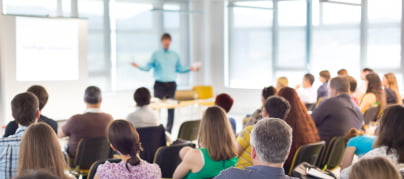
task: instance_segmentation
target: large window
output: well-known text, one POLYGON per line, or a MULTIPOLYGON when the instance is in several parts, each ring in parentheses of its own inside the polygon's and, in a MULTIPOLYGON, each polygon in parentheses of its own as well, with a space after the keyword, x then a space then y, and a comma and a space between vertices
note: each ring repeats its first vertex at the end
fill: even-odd
POLYGON ((320 70, 329 70, 334 77, 340 68, 346 68, 352 76, 359 78, 360 69, 366 67, 372 68, 382 76, 386 72, 394 72, 397 76, 399 83, 403 83, 403 69, 401 53, 403 49, 401 44, 403 31, 401 27, 402 19, 402 0, 387 1, 379 0, 360 0, 323 2, 318 0, 298 0, 284 1, 280 0, 262 1, 245 1, 231 0, 228 6, 228 33, 229 43, 227 64, 228 72, 227 86, 233 88, 262 88, 263 84, 275 84, 273 80, 281 76, 289 77, 290 84, 294 85, 301 82, 303 74, 309 72, 316 76, 320 70), (250 6, 257 7, 269 7, 264 11, 259 8, 251 10, 250 6), (267 36, 259 36, 258 26, 267 36), (254 3, 265 4, 272 4, 269 6, 261 6, 254 3), (257 14, 263 11, 268 14, 257 14), (255 19, 262 22, 257 24, 255 19), (256 65, 250 65, 253 61, 256 65))

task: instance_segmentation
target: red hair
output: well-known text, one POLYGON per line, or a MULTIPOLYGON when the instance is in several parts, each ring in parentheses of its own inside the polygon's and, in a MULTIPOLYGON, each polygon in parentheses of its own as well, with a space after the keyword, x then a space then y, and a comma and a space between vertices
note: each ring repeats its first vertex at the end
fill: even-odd
POLYGON ((219 106, 224 109, 226 113, 228 113, 232 107, 232 106, 234 102, 233 98, 229 95, 225 93, 220 93, 222 94, 217 95, 215 101, 215 105, 219 106))

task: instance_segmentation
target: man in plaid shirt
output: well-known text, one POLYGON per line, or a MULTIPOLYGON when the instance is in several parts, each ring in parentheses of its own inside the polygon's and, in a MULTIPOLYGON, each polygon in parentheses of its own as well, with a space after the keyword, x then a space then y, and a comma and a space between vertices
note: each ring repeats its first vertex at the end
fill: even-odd
POLYGON ((11 102, 12 114, 15 120, 19 126, 15 134, 5 138, 0 138, 0 179, 8 179, 17 175, 18 163, 20 145, 21 139, 25 131, 29 125, 36 122, 40 115, 39 108, 39 104, 38 100, 36 96, 29 92, 24 92, 26 93, 21 93, 15 96, 11 102))

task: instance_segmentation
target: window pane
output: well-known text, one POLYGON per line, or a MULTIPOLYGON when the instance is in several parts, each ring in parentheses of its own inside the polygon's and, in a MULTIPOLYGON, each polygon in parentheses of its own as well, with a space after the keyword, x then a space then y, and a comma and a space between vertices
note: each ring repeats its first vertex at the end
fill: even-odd
POLYGON ((401 13, 402 5, 402 0, 387 0, 389 1, 381 0, 368 0, 368 10, 369 22, 372 23, 382 23, 395 22, 399 22, 401 21, 402 11, 401 13))
POLYGON ((356 24, 360 22, 361 16, 361 10, 360 6, 356 6, 340 4, 326 3, 321 3, 318 1, 313 1, 313 23, 314 25, 331 24, 356 24))
POLYGON ((360 68, 360 37, 358 28, 346 28, 336 29, 332 28, 326 29, 318 28, 313 31, 313 49, 311 65, 312 65, 312 71, 317 72, 326 69, 332 71, 336 71, 341 68, 345 68, 349 71, 355 71, 360 68))
POLYGON ((102 0, 79 0, 78 3, 79 17, 88 18, 88 23, 89 29, 103 29, 103 22, 104 18, 103 13, 104 9, 103 2, 102 0))
POLYGON ((107 68, 106 61, 104 53, 104 36, 102 32, 103 31, 89 31, 88 36, 88 62, 88 66, 89 72, 99 71, 103 71, 107 68))
POLYGON ((31 15, 47 16, 47 15, 51 16, 55 16, 56 15, 57 1, 55 0, 9 0, 7 1, 3 1, 5 9, 5 13, 10 14, 31 15))
POLYGON ((399 68, 401 59, 401 42, 400 27, 399 27, 382 28, 384 27, 376 28, 370 28, 368 31, 368 55, 367 66, 374 68, 399 68))
POLYGON ((272 19, 273 13, 272 15, 272 10, 257 9, 251 8, 236 8, 236 6, 233 10, 234 25, 236 28, 247 27, 267 27, 272 26, 272 19))
POLYGON ((234 30, 232 40, 230 55, 229 65, 230 78, 229 82, 231 87, 238 88, 261 88, 263 84, 270 84, 272 67, 271 60, 271 35, 270 31, 263 30, 261 31, 248 31, 234 30))
POLYGON ((175 11, 179 11, 180 9, 180 5, 176 4, 167 4, 165 5, 164 6, 164 10, 168 10, 166 11, 164 11, 164 28, 167 29, 178 29, 180 26, 180 12, 173 12, 175 11))
POLYGON ((134 30, 132 29, 141 30, 147 30, 152 31, 153 25, 153 12, 150 10, 154 7, 150 4, 145 4, 125 2, 117 1, 115 4, 115 10, 114 12, 116 16, 116 28, 122 30, 134 30))
POLYGON ((279 37, 278 46, 278 56, 277 67, 288 68, 286 67, 305 68, 306 58, 306 37, 305 39, 306 31, 305 27, 306 23, 306 1, 279 1, 279 26, 278 39, 279 37), (290 51, 293 50, 293 53, 290 51))

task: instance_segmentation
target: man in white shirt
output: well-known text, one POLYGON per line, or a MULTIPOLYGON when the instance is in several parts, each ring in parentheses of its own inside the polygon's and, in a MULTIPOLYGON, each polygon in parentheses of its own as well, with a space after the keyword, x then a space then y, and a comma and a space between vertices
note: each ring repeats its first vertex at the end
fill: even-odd
MULTIPOLYGON (((314 81, 315 80, 313 75, 309 73, 308 73, 304 75, 302 83, 302 88, 297 90, 297 92, 301 100, 306 106, 307 107, 315 104, 317 100, 317 93, 316 89, 314 89, 312 85, 313 85, 314 81)), ((297 86, 298 89, 301 86, 297 86)))
POLYGON ((150 92, 147 88, 141 87, 136 90, 134 94, 134 99, 136 103, 138 108, 133 112, 128 115, 126 119, 132 123, 136 128, 147 127, 159 126, 159 119, 155 111, 154 111, 149 107, 151 96, 150 92))

